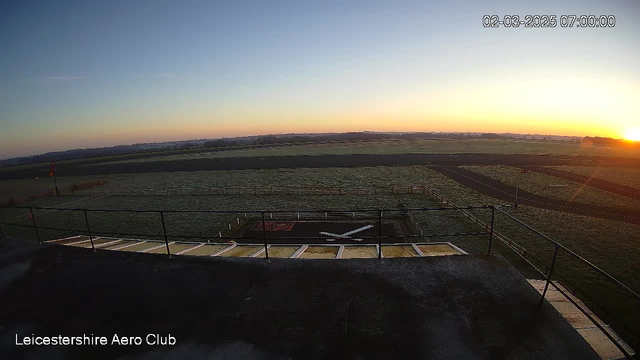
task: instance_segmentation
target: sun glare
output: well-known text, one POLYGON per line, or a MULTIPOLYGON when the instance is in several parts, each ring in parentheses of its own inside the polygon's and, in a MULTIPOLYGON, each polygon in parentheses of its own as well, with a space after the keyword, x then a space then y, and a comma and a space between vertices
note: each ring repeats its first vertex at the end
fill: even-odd
POLYGON ((629 129, 625 134, 625 139, 635 141, 640 141, 640 128, 632 128, 634 129, 629 129))

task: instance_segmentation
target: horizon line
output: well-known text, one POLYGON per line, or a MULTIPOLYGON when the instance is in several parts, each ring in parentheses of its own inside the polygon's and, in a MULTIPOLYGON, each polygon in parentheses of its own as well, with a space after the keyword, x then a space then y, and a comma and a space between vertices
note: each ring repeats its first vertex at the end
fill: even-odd
MULTIPOLYGON (((173 140, 149 142, 121 143, 105 146, 78 148, 70 148, 62 150, 54 150, 40 153, 36 153, 0 159, 0 161, 6 161, 41 156, 54 153, 63 153, 69 151, 96 149, 107 149, 120 146, 129 146, 153 144, 158 144, 181 143, 192 141, 247 138, 273 136, 302 135, 310 136, 317 135, 330 135, 354 133, 392 134, 485 134, 508 135, 535 136, 548 136, 570 138, 574 138, 597 137, 598 136, 578 135, 562 135, 552 134, 530 133, 523 133, 505 132, 499 133, 495 132, 469 131, 380 131, 363 130, 359 131, 333 132, 311 132, 289 133, 272 133, 249 135, 242 135, 230 137, 198 138, 193 138, 182 140, 173 140)), ((626 140, 619 138, 610 138, 616 140, 626 140)))

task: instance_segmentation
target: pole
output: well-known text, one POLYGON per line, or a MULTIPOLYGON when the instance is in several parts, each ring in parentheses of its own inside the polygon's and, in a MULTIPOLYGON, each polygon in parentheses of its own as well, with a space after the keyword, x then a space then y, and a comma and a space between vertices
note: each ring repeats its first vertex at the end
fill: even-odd
POLYGON ((39 243, 42 243, 37 226, 35 218, 33 211, 33 208, 30 208, 30 212, 32 220, 37 237, 39 243))
POLYGON ((57 176, 56 178, 55 171, 53 175, 54 180, 55 192, 55 196, 58 196, 59 194, 59 192, 57 182, 57 176))
POLYGON ((490 255, 492 245, 492 241, 494 232, 494 224, 495 212, 495 208, 493 205, 491 208, 491 218, 490 235, 489 240, 488 251, 487 255, 490 255))
POLYGON ((559 248, 556 244, 552 263, 549 272, 547 276, 547 280, 540 301, 539 305, 540 307, 543 303, 549 285, 556 261, 559 248))
POLYGON ((518 205, 518 197, 519 187, 516 187, 515 200, 515 204, 514 209, 517 209, 518 205))
POLYGON ((163 233, 168 256, 171 257, 166 230, 164 215, 163 211, 160 211, 161 219, 162 221, 163 233))
POLYGON ((265 257, 267 262, 269 262, 268 249, 266 233, 265 213, 263 212, 261 212, 262 221, 263 233, 263 238, 265 250, 265 257))
POLYGON ((378 248, 378 260, 381 260, 382 251, 381 248, 382 242, 381 244, 382 232, 382 212, 383 211, 379 210, 378 223, 378 248))
POLYGON ((0 225, 0 240, 4 240, 5 239, 4 234, 2 229, 2 225, 0 225))
POLYGON ((88 234, 89 235, 92 248, 93 251, 95 251, 95 247, 90 229, 89 223, 88 220, 87 211, 85 208, 83 211, 88 234))

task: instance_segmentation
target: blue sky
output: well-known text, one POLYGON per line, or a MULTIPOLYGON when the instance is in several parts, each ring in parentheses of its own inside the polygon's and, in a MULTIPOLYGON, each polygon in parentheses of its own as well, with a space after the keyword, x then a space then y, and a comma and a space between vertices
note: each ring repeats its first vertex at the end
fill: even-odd
POLYGON ((375 130, 458 131, 500 131, 619 136, 639 123, 640 85, 639 6, 637 1, 571 1, 567 2, 495 1, 398 2, 384 1, 255 1, 241 2, 187 1, 55 1, 3 2, 0 14, 0 127, 0 158, 79 147, 267 133, 375 130), (481 23, 483 14, 574 14, 615 15, 618 23, 614 29, 484 29, 481 23))

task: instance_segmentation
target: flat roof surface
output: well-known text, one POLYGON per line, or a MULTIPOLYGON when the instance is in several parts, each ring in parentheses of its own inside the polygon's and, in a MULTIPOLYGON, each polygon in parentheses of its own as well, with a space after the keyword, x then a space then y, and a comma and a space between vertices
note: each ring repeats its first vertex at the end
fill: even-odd
POLYGON ((172 259, 162 255, 109 251, 26 243, 9 240, 0 245, 0 351, 4 358, 95 359, 183 359, 200 358, 223 359, 323 359, 327 358, 402 359, 599 359, 597 355, 571 326, 547 303, 537 310, 539 294, 509 265, 497 257, 451 256, 414 258, 334 260, 274 259, 269 265, 262 259, 177 256, 172 259), (111 338, 114 334, 145 337, 149 333, 174 336, 177 342, 175 346, 131 346, 15 347, 15 336, 43 336, 94 334, 111 338))

